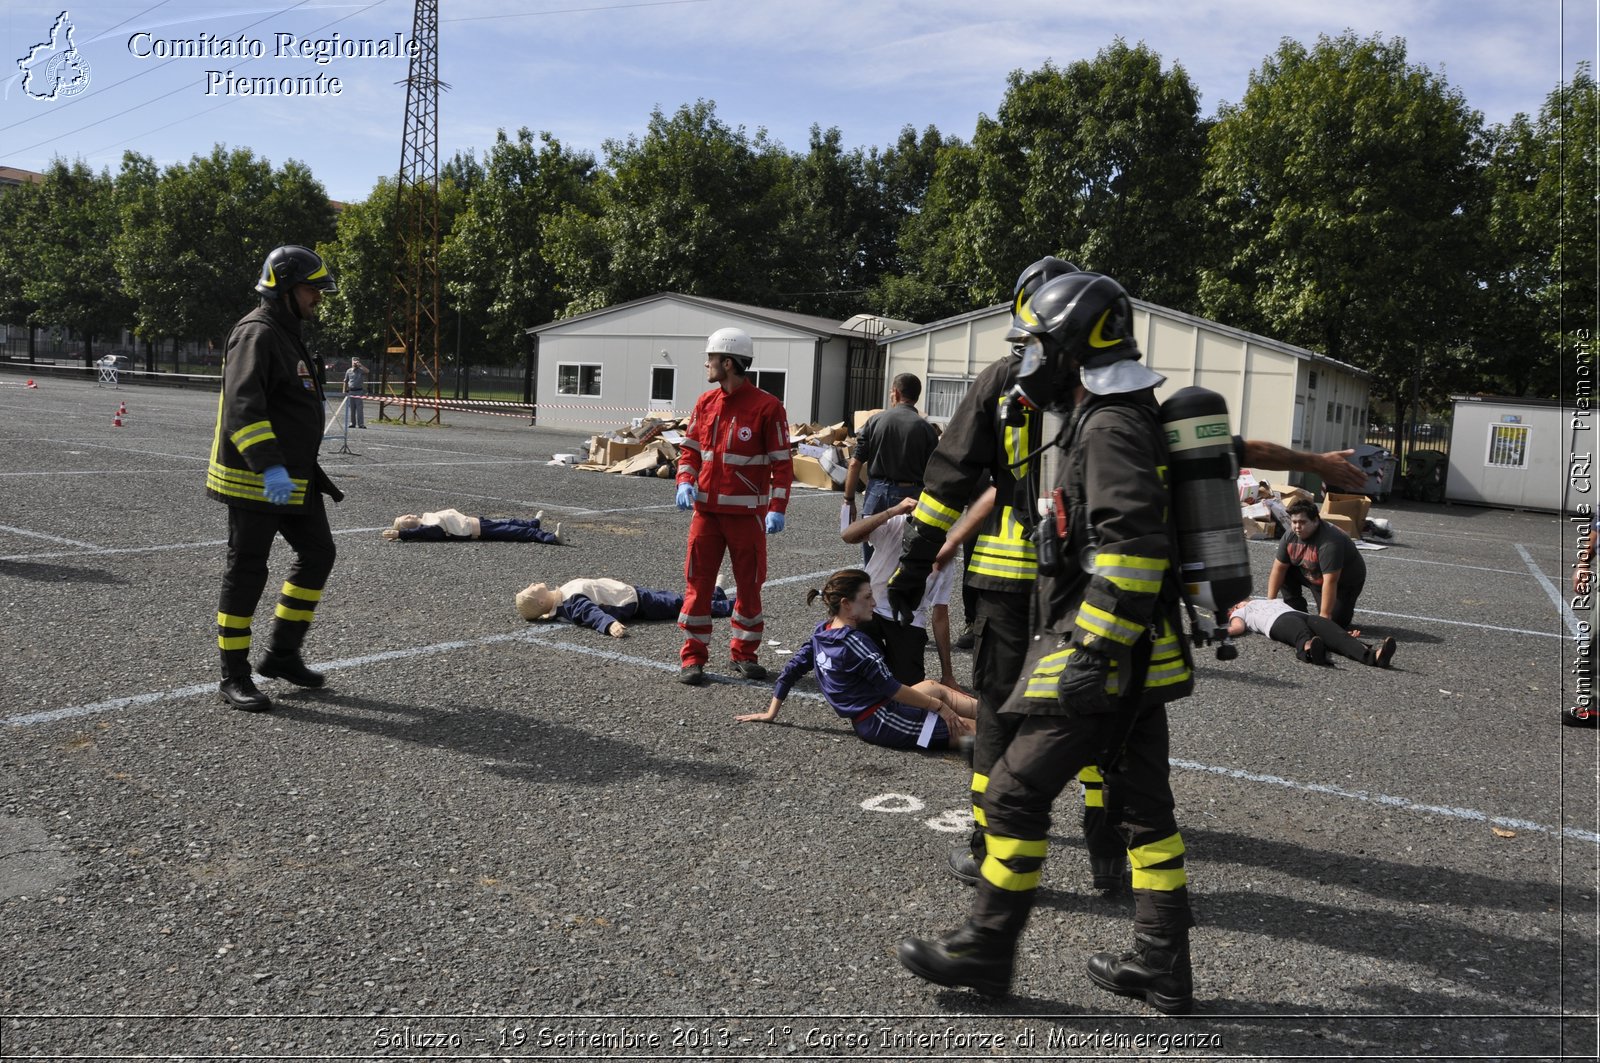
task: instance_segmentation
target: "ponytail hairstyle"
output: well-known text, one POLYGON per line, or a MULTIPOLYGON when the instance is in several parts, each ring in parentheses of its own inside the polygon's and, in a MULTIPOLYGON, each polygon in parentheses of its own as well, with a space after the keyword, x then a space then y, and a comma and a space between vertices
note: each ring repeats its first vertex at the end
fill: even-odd
POLYGON ((866 572, 858 569, 845 569, 834 573, 820 590, 814 588, 808 591, 805 604, 811 605, 817 597, 821 596, 830 618, 837 617, 843 601, 856 598, 864 584, 869 584, 871 578, 866 572))

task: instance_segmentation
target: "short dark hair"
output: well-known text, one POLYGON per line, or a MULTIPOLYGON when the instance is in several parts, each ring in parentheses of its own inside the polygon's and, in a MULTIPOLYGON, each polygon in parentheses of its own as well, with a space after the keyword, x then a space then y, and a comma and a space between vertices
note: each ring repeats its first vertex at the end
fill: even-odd
POLYGON ((1318 522, 1321 518, 1316 506, 1308 500, 1300 499, 1286 507, 1287 514, 1292 518, 1297 515, 1309 518, 1313 522, 1318 522))
POLYGON ((916 375, 909 373, 901 373, 894 378, 891 384, 892 389, 900 394, 903 400, 914 405, 918 400, 922 392, 922 383, 916 375))

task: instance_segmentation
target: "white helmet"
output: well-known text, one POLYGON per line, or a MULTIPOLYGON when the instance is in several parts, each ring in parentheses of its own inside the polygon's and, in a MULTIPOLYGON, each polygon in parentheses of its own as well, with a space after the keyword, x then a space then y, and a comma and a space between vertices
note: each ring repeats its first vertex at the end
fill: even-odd
POLYGON ((708 338, 705 354, 718 354, 731 357, 738 361, 744 369, 748 369, 753 362, 753 343, 751 337, 741 329, 730 327, 717 330, 708 338))

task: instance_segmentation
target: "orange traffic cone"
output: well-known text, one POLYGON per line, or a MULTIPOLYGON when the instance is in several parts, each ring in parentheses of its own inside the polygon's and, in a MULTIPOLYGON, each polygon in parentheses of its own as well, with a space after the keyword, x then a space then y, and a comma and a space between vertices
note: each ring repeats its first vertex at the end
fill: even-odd
POLYGON ((125 401, 119 404, 119 408, 117 412, 119 416, 125 416, 127 412, 125 401))
POLYGON ((112 426, 119 428, 123 426, 122 417, 120 411, 116 413, 115 412, 113 417, 112 426))
POLYGON ((34 380, 30 378, 27 381, 25 387, 27 388, 36 389, 37 386, 34 380))

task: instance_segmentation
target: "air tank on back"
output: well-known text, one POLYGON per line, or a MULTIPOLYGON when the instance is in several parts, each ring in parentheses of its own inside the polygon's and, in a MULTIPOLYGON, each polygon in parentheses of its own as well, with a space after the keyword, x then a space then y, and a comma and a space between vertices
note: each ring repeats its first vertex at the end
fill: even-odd
POLYGON ((1226 403, 1221 394, 1193 385, 1180 390, 1161 404, 1161 414, 1172 462, 1169 470, 1182 579, 1194 604, 1210 612, 1216 624, 1226 629, 1229 608, 1251 595, 1252 581, 1248 552, 1241 530, 1237 490, 1238 465, 1226 403))

